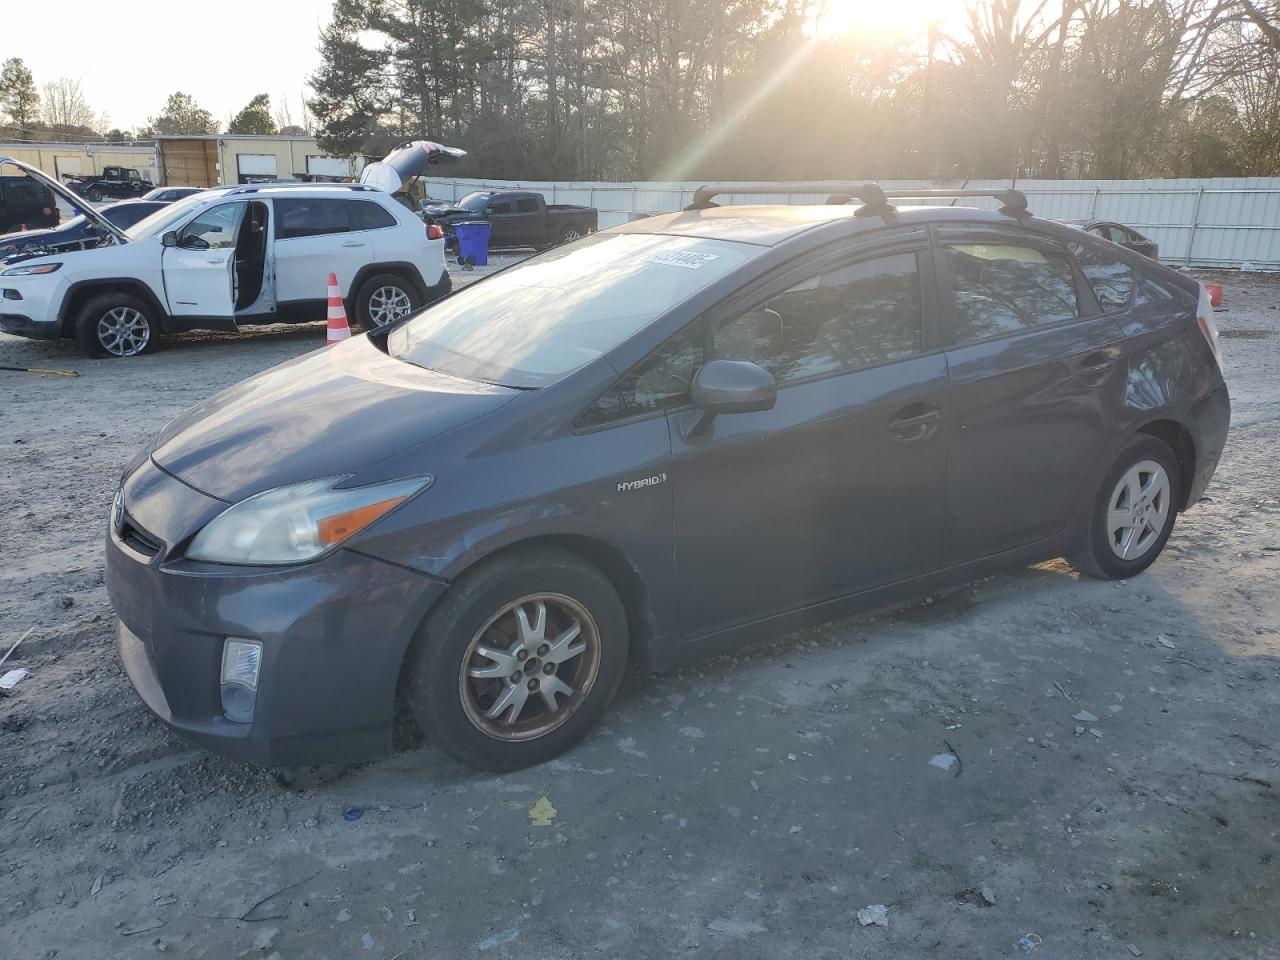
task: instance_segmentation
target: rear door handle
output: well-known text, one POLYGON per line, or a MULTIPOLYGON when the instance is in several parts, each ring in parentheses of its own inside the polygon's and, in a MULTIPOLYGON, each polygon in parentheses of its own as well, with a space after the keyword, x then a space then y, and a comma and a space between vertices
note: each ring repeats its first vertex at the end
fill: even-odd
POLYGON ((922 439, 932 434, 942 419, 942 410, 921 404, 912 404, 898 412, 888 423, 889 432, 897 439, 905 441, 922 439))
POLYGON ((365 241, 354 240, 356 241, 345 241, 340 244, 343 247, 360 247, 365 246, 365 241))
POLYGON ((1077 371, 1078 375, 1089 381, 1099 381, 1108 373, 1115 363, 1115 357, 1104 353, 1094 353, 1086 357, 1081 363, 1077 371))

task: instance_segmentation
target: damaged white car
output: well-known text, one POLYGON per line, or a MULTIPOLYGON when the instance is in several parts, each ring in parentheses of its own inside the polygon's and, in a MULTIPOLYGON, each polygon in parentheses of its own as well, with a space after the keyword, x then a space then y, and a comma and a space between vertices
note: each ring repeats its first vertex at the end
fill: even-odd
MULTIPOLYGON (((162 335, 196 329, 235 330, 244 325, 319 320, 326 316, 327 275, 335 273, 352 322, 368 329, 394 322, 448 293, 452 285, 445 265, 445 241, 438 227, 431 229, 392 196, 394 190, 432 165, 459 159, 465 152, 422 141, 405 145, 366 169, 365 182, 352 184, 266 183, 211 188, 168 206, 126 230, 120 230, 94 210, 83 210, 105 235, 102 243, 90 250, 36 249, 0 262, 0 331, 34 339, 72 339, 90 356, 132 357, 152 350, 162 335)), ((11 164, 50 187, 77 207, 81 202, 38 169, 2 156, 0 165, 11 164)))

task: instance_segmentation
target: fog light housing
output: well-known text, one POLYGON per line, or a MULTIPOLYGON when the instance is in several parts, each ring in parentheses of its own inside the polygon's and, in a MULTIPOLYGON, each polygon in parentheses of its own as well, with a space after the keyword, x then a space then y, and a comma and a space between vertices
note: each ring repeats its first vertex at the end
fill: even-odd
POLYGON ((253 719, 262 655, 262 646, 260 642, 241 638, 227 638, 224 643, 220 682, 221 702, 224 714, 229 721, 249 724, 253 719))

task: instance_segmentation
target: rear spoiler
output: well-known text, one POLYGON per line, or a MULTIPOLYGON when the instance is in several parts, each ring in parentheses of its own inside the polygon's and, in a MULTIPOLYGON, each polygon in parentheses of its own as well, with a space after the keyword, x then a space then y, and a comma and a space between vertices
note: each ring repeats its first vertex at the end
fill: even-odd
POLYGON ((720 206, 713 201, 716 196, 728 194, 749 195, 804 194, 829 193, 825 204, 846 204, 857 198, 861 203, 855 216, 882 216, 896 211, 889 199, 928 199, 993 198, 1001 202, 1000 212, 1013 216, 1024 216, 1029 214, 1026 195, 1017 189, 995 190, 969 189, 912 189, 886 191, 876 183, 763 183, 728 183, 704 185, 696 189, 693 201, 685 210, 700 210, 720 206))
POLYGON ((401 144, 380 161, 366 165, 359 176, 360 183, 394 194, 416 177, 425 173, 432 166, 456 162, 467 156, 466 151, 459 148, 445 146, 431 141, 419 140, 401 144))
POLYGON ((0 168, 7 164, 17 167, 33 179, 44 184, 68 202, 74 209, 79 211, 88 219, 105 230, 120 242, 128 242, 126 234, 104 217, 87 202, 50 177, 38 168, 8 156, 0 156, 0 168))

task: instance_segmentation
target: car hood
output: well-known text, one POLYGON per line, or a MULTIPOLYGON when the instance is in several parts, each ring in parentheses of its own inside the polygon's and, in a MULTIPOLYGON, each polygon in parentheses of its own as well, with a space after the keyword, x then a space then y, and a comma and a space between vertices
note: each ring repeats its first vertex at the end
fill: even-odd
POLYGON ((518 394, 518 390, 450 377, 390 358, 363 336, 309 354, 256 375, 194 407, 170 423, 155 440, 149 453, 158 466, 200 491, 231 503, 278 486, 313 479, 352 474, 498 408, 518 394))

